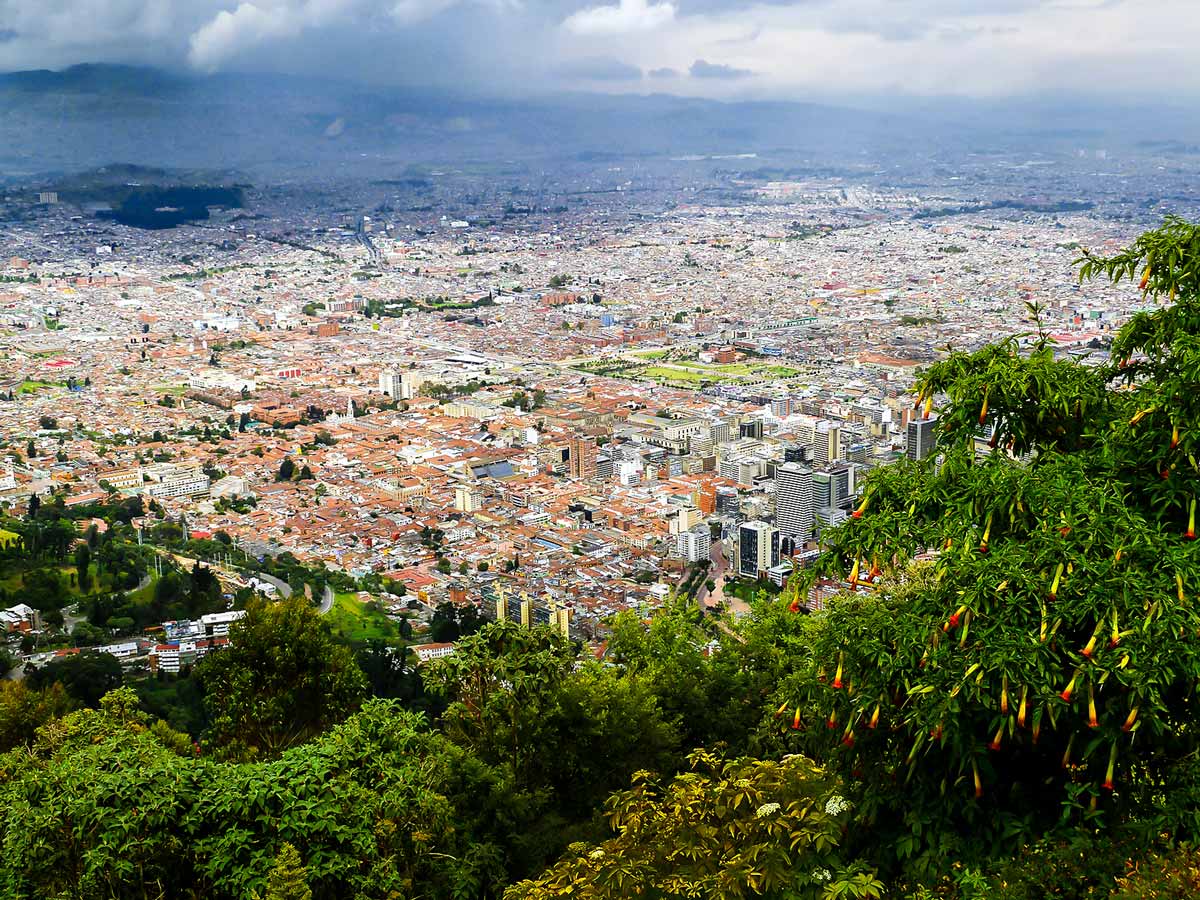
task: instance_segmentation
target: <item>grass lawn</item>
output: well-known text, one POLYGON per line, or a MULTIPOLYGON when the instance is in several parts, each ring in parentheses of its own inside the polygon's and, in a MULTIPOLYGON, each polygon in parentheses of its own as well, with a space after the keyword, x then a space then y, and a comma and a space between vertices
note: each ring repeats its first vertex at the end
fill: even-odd
POLYGON ((329 625, 333 634, 350 643, 355 643, 377 639, 393 642, 398 641, 400 637, 398 624, 390 620, 384 612, 369 610, 365 604, 360 603, 354 593, 337 593, 332 609, 324 618, 329 625))
POLYGON ((644 377, 661 379, 680 382, 700 382, 708 379, 712 376, 694 371, 666 366, 649 366, 641 373, 644 377))
POLYGON ((60 386, 55 383, 27 379, 17 388, 16 393, 19 395, 35 393, 40 390, 57 386, 60 386))
POLYGON ((642 359, 655 360, 664 358, 668 352, 667 350, 647 350, 645 351, 639 351, 632 354, 634 356, 642 359))

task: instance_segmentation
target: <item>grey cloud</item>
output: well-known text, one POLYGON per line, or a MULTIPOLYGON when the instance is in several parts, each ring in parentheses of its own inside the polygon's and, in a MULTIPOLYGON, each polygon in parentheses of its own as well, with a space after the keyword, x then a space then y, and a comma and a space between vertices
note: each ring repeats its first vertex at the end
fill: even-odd
POLYGON ((744 78, 756 74, 750 70, 717 63, 711 63, 702 59, 698 59, 689 67, 689 75, 694 78, 727 80, 744 78))
POLYGON ((642 69, 613 58, 592 57, 569 61, 557 67, 556 73, 567 78, 592 81, 624 81, 641 79, 642 69))
POLYGON ((666 67, 650 69, 646 74, 651 78, 660 79, 670 79, 680 77, 680 72, 674 68, 666 67))

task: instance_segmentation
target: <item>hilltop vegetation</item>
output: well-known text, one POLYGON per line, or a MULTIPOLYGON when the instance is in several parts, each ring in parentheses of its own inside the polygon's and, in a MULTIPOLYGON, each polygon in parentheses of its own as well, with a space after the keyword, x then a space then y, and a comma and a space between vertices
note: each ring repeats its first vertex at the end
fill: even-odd
POLYGON ((1200 664, 1200 547, 1194 539, 1200 467, 1200 228, 1173 219, 1112 259, 1081 252, 1081 276, 1132 280, 1161 305, 1135 316, 1114 340, 1112 365, 1096 369, 1058 358, 1042 332, 943 359, 922 375, 917 404, 939 400, 939 458, 873 471, 855 517, 828 535, 826 553, 775 597, 760 596, 742 623, 716 621, 677 601, 649 621, 617 616, 603 665, 552 632, 498 623, 459 640, 456 653, 414 677, 377 646, 351 657, 302 599, 250 607, 223 655, 207 658, 197 673, 209 722, 198 743, 148 716, 127 689, 110 692, 95 709, 73 710, 59 687, 4 686, 0 702, 0 803, 0 894, 16 897, 392 898, 878 898, 1188 898, 1200 893, 1200 737, 1195 726, 1200 664), (816 578, 835 578, 846 588, 817 613, 803 614, 800 603, 816 578))

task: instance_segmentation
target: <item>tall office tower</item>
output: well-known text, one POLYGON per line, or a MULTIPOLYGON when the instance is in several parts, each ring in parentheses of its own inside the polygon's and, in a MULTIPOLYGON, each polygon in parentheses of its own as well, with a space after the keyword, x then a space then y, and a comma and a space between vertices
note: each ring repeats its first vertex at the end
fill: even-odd
POLYGON ((805 539, 811 534, 814 520, 814 488, 812 471, 795 463, 786 463, 776 471, 776 524, 780 532, 794 538, 805 539))
POLYGON ((738 531, 739 541, 738 568, 739 574, 746 577, 757 578, 778 562, 779 535, 776 529, 763 521, 742 523, 738 531))
POLYGON ((757 418, 741 422, 739 426, 739 433, 740 437, 745 438, 761 439, 763 434, 763 424, 762 420, 757 418))
POLYGON ((832 506, 834 493, 832 482, 833 478, 831 473, 827 470, 813 471, 813 506, 816 510, 832 506))
POLYGON ((841 428, 827 423, 823 423, 815 429, 812 442, 813 462, 818 465, 826 465, 841 458, 841 428))
POLYGON ((783 458, 785 463, 805 463, 809 461, 810 453, 809 449, 799 444, 787 444, 784 449, 784 454, 783 458))
POLYGON ((829 466, 831 481, 831 497, 829 505, 834 506, 840 505, 851 498, 854 492, 854 467, 845 463, 829 466))
POLYGON ((710 437, 714 445, 730 441, 730 427, 728 422, 722 421, 718 421, 711 424, 709 428, 710 437))
POLYGON ((906 454, 910 460, 923 460, 932 454, 935 448, 935 439, 934 428, 938 418, 934 416, 927 419, 918 419, 912 420, 908 423, 906 454))
POLYGON ((393 369, 386 369, 380 372, 378 386, 380 391, 384 394, 395 399, 400 399, 401 395, 401 375, 393 369))
POLYGON ((574 479, 585 480, 597 476, 597 448, 594 440, 589 437, 581 436, 573 436, 569 441, 569 458, 570 476, 574 479))

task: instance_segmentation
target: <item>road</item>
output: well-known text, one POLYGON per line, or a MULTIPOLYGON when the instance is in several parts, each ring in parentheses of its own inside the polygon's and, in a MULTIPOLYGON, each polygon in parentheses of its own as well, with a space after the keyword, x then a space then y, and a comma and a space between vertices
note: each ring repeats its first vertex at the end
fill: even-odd
POLYGON ((722 542, 718 539, 713 541, 710 553, 711 563, 708 578, 716 582, 713 592, 709 592, 706 584, 702 584, 697 595, 697 602, 703 604, 709 609, 725 602, 730 611, 736 616, 740 617, 750 612, 750 607, 746 602, 736 597, 725 595, 723 591, 725 576, 728 566, 722 550, 722 542))
POLYGON ((331 610, 335 600, 335 592, 326 584, 321 602, 319 606, 319 615, 325 615, 331 610))

